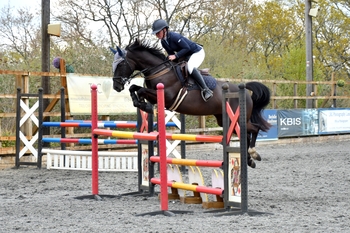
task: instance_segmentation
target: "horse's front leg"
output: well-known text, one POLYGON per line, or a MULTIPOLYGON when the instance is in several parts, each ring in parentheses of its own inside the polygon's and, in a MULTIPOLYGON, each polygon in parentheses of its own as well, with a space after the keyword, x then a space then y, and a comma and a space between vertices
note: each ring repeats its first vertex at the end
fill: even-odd
POLYGON ((136 85, 132 85, 129 89, 130 95, 133 102, 133 106, 139 108, 140 106, 140 102, 139 98, 136 93, 137 93, 137 91, 141 88, 143 87, 141 87, 136 85))
POLYGON ((151 113, 153 112, 153 105, 157 103, 157 91, 155 90, 144 88, 142 88, 137 91, 137 95, 139 96, 142 107, 146 112, 151 113), (147 102, 145 101, 146 99, 147 101, 147 102))
POLYGON ((133 103, 134 107, 136 107, 148 113, 153 113, 153 105, 145 101, 145 96, 141 93, 143 93, 143 90, 147 90, 147 89, 136 85, 132 85, 129 89, 131 98, 132 98, 133 103))
POLYGON ((145 99, 152 104, 152 105, 157 103, 157 91, 152 89, 142 88, 137 91, 137 95, 138 95, 141 101, 144 101, 145 99))

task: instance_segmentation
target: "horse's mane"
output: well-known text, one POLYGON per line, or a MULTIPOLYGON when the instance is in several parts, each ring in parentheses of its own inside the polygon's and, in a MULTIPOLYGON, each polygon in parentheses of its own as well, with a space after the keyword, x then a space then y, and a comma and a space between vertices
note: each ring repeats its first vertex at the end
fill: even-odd
POLYGON ((147 51, 152 54, 163 60, 167 59, 161 48, 157 46, 151 45, 150 46, 150 42, 141 41, 137 39, 134 42, 126 47, 126 50, 133 51, 147 51))

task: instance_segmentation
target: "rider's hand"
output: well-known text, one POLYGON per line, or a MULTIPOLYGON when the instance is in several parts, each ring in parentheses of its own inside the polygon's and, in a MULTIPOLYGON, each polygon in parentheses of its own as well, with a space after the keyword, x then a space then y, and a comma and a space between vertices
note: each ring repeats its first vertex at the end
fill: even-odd
POLYGON ((168 57, 169 61, 170 59, 171 61, 176 59, 176 56, 174 55, 169 55, 168 57))

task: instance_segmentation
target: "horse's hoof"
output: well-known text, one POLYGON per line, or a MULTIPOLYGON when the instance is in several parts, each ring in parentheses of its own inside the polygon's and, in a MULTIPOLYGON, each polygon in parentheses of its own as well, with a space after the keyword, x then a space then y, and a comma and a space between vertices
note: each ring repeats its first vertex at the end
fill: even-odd
POLYGON ((253 159, 259 161, 261 161, 261 158, 258 152, 256 152, 255 146, 254 148, 250 148, 249 147, 248 152, 253 159))
POLYGON ((252 168, 255 168, 256 166, 256 165, 253 159, 251 159, 248 161, 248 165, 252 168))
POLYGON ((251 154, 255 153, 256 151, 255 147, 253 148, 248 148, 248 153, 251 154))
POLYGON ((261 156, 256 152, 252 154, 251 155, 251 156, 254 160, 261 161, 261 156))

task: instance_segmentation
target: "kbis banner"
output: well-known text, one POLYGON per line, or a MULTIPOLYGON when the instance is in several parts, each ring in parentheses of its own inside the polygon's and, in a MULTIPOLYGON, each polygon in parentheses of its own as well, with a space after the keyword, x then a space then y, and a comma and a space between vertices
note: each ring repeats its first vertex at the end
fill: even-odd
MULTIPOLYGON (((118 93, 113 88, 113 82, 111 77, 104 77, 88 76, 71 73, 67 74, 67 83, 69 100, 69 104, 70 110, 72 115, 87 115, 91 114, 91 90, 90 88, 92 84, 96 84, 98 88, 97 87, 98 101, 98 115, 107 115, 130 114, 136 114, 136 108, 134 107, 129 93, 128 86, 122 92, 118 93)), ((138 85, 143 86, 144 78, 136 78, 131 81, 130 85, 134 84, 138 85)))
POLYGON ((318 109, 294 109, 292 110, 278 110, 278 137, 296 136, 317 135, 318 133, 318 109))

